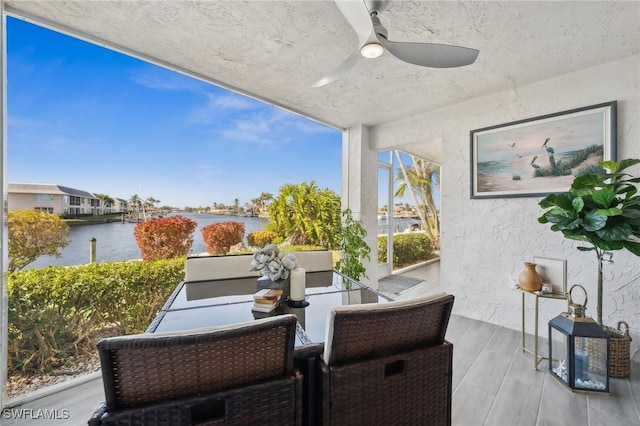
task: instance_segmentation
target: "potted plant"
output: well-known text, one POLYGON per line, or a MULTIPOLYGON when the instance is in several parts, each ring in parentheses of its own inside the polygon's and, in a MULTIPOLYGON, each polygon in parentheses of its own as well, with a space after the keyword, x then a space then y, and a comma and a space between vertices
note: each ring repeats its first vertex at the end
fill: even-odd
POLYGON ((340 244, 341 256, 335 267, 337 271, 357 281, 363 276, 367 277, 366 274, 366 269, 362 263, 363 259, 369 260, 371 250, 364 239, 367 234, 360 221, 354 219, 350 209, 347 209, 342 212, 342 224, 339 237, 340 244))
POLYGON ((597 310, 597 322, 602 326, 602 261, 606 252, 625 249, 640 257, 640 198, 636 184, 640 182, 640 177, 635 177, 622 171, 639 163, 640 159, 626 159, 619 161, 606 161, 597 163, 602 168, 600 173, 586 174, 575 178, 568 192, 547 195, 538 205, 547 211, 537 220, 542 224, 551 223, 551 231, 561 231, 566 238, 583 242, 588 244, 577 248, 582 251, 595 251, 598 261, 597 310))

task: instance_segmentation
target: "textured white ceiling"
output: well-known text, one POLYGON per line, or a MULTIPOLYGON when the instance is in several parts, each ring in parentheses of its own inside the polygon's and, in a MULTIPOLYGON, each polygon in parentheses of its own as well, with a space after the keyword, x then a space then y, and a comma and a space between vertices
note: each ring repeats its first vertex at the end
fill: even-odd
POLYGON ((389 40, 455 44, 480 49, 480 55, 474 65, 453 69, 430 69, 404 63, 386 54, 375 60, 363 60, 342 79, 322 88, 313 88, 312 84, 349 55, 357 46, 357 37, 332 1, 136 1, 49 1, 3 0, 7 12, 82 38, 159 61, 163 64, 284 107, 338 128, 345 128, 355 124, 375 125, 491 93, 504 90, 637 54, 640 50, 640 1, 505 1, 395 1, 379 16, 389 33, 389 40))

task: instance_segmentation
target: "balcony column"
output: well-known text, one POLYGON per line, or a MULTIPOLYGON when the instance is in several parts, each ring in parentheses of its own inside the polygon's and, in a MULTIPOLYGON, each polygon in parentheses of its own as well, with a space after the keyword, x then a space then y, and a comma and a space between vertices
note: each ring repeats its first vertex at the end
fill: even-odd
POLYGON ((342 136, 342 189, 341 193, 342 209, 351 209, 354 219, 360 219, 367 233, 366 241, 371 249, 370 260, 362 262, 366 269, 367 278, 361 277, 361 281, 374 288, 378 287, 377 278, 377 152, 370 148, 369 137, 369 127, 362 125, 355 125, 343 131, 342 136))

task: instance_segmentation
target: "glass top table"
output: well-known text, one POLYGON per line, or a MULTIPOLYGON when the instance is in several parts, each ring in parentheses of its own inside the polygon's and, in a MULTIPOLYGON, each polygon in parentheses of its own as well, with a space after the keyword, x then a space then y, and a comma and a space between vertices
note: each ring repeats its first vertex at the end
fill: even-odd
POLYGON ((222 326, 239 322, 244 322, 273 315, 280 315, 290 313, 295 314, 298 320, 296 336, 296 349, 307 345, 324 343, 327 315, 334 306, 370 303, 382 303, 390 301, 386 297, 361 283, 350 279, 335 271, 307 273, 306 301, 310 304, 303 308, 289 307, 284 300, 275 311, 266 314, 252 311, 253 295, 257 290, 257 277, 179 283, 159 313, 147 329, 147 333, 170 332, 213 326, 222 326))

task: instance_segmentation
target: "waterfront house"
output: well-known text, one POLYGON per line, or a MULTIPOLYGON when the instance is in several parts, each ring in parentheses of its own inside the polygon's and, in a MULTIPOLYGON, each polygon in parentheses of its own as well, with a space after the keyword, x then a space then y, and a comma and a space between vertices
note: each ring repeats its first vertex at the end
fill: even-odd
POLYGON ((114 205, 112 208, 113 212, 126 213, 128 212, 128 201, 124 199, 120 198, 114 198, 114 205))
MULTIPOLYGON (((454 314, 516 330, 521 326, 520 294, 509 286, 522 268, 522 262, 540 256, 567 260, 569 285, 580 283, 595 296, 597 266, 593 254, 576 251, 577 246, 538 223, 540 197, 500 197, 480 199, 470 197, 472 161, 470 131, 617 100, 617 158, 640 158, 640 2, 580 1, 483 2, 473 1, 392 2, 379 17, 389 32, 389 40, 454 44, 478 49, 481 53, 473 66, 445 69, 425 68, 405 63, 387 54, 373 60, 360 60, 332 84, 313 88, 313 83, 340 64, 358 47, 358 37, 332 1, 228 2, 113 1, 107 2, 51 2, 2 0, 4 12, 248 95, 343 131, 342 203, 363 220, 372 249, 368 283, 374 286, 390 269, 376 265, 377 216, 378 203, 378 186, 392 171, 390 150, 400 150, 440 163, 442 179, 440 289, 456 296, 454 314)), ((622 319, 630 323, 634 352, 640 341, 640 267, 638 258, 622 250, 605 272, 604 319, 610 325, 622 319)), ((544 303, 540 310, 541 325, 566 308, 562 304, 544 303)), ((486 394, 467 388, 467 407, 481 407, 486 394)), ((509 389, 526 400, 527 387, 513 380, 509 389)), ((504 360, 494 358, 489 367, 501 366, 504 360)), ((559 409, 550 404, 548 412, 559 409)))
POLYGON ((35 184, 9 183, 7 192, 8 196, 8 210, 30 209, 63 215, 85 215, 89 214, 94 215, 101 214, 100 204, 100 200, 96 198, 89 192, 73 188, 52 184, 35 184))

